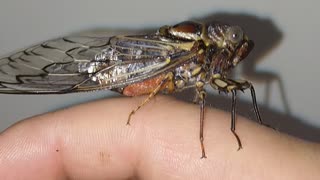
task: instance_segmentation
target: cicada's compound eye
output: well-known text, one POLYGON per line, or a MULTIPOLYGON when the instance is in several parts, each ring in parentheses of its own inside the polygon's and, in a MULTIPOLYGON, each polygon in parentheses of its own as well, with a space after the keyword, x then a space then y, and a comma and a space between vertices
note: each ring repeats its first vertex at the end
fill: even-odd
POLYGON ((226 34, 226 39, 232 42, 232 43, 236 44, 240 43, 243 39, 244 33, 242 29, 238 26, 232 26, 228 28, 226 34))

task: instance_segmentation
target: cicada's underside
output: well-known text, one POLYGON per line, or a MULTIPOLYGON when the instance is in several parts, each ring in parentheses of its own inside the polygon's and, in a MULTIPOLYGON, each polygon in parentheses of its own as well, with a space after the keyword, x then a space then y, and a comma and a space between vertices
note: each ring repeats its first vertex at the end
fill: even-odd
POLYGON ((206 157, 203 141, 203 128, 205 99, 206 93, 204 87, 207 83, 214 89, 228 93, 232 93, 232 105, 231 130, 237 140, 239 149, 242 147, 241 142, 235 131, 235 121, 236 91, 250 89, 253 101, 253 106, 258 120, 262 124, 256 101, 254 88, 249 81, 227 79, 228 72, 247 56, 253 46, 253 42, 249 40, 240 27, 220 23, 204 24, 188 21, 172 26, 163 26, 154 34, 130 36, 99 37, 77 36, 66 37, 45 42, 9 56, 0 60, 0 93, 19 94, 52 94, 67 93, 108 89, 116 91, 126 96, 149 95, 145 101, 130 113, 127 123, 129 124, 132 115, 159 92, 170 93, 180 91, 194 86, 196 92, 195 102, 200 103, 200 138, 202 153, 202 157, 206 157))

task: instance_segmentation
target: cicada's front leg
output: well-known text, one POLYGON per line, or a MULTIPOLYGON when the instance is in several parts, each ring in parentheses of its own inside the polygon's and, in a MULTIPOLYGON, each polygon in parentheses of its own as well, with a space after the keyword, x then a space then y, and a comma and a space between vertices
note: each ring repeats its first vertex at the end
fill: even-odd
POLYGON ((250 88, 254 111, 259 122, 261 124, 265 125, 262 121, 259 110, 257 104, 255 92, 253 85, 249 82, 244 80, 234 80, 223 78, 220 74, 216 74, 212 76, 212 78, 210 84, 213 88, 223 92, 229 93, 230 91, 232 94, 232 103, 231 124, 231 130, 235 137, 236 137, 238 144, 238 150, 242 149, 242 145, 239 137, 235 131, 236 111, 236 100, 237 90, 239 90, 243 91, 250 88))

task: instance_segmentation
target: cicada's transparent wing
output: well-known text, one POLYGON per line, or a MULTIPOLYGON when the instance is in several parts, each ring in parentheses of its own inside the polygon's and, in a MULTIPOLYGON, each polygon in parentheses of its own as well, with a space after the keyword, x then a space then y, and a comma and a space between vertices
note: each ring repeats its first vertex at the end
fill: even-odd
MULTIPOLYGON (((95 55, 101 52, 107 45, 110 38, 75 36, 73 37, 66 37, 45 42, 39 45, 34 46, 25 50, 4 58, 0 59, 0 93, 59 93, 69 89, 80 82, 88 78, 87 68, 93 68, 91 63, 95 61, 95 55)), ((105 66, 105 62, 95 62, 96 67, 105 66)))
POLYGON ((148 36, 116 36, 111 38, 91 37, 78 36, 63 38, 45 42, 41 44, 22 51, 0 60, 0 93, 24 94, 64 93, 105 89, 121 88, 133 83, 142 81, 165 72, 190 59, 194 56, 195 42, 190 42, 174 41, 153 35, 148 36))
MULTIPOLYGON (((139 36, 116 36, 111 38, 109 46, 104 52, 104 56, 110 63, 110 65, 96 73, 91 79, 98 79, 101 83, 101 89, 108 89, 121 88, 134 83, 142 81, 146 79, 154 77, 160 74, 177 67, 177 65, 181 65, 196 56, 197 44, 196 42, 175 41, 154 35, 143 35, 139 36)), ((89 90, 93 88, 84 83, 77 85, 78 91, 89 90)))

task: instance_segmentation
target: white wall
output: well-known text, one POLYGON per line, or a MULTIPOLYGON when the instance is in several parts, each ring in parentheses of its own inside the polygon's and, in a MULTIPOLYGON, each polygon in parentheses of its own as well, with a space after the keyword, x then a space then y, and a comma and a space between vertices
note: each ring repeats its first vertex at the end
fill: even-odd
MULTIPOLYGON (((173 24, 180 21, 191 19, 219 20, 236 23, 243 26, 256 43, 256 49, 237 72, 242 76, 250 74, 250 78, 256 86, 257 96, 265 118, 281 130, 291 133, 303 138, 320 141, 319 130, 320 126, 319 115, 319 96, 320 86, 318 77, 320 65, 319 61, 320 23, 319 1, 312 0, 296 1, 278 1, 274 0, 264 1, 250 0, 234 1, 202 0, 187 0, 183 1, 163 0, 154 1, 142 0, 138 1, 76 0, 57 0, 53 1, 35 0, 22 1, 18 0, 1 0, 0 5, 0 56, 8 53, 48 39, 76 32, 100 28, 124 28, 140 30, 148 28, 156 28, 165 24, 173 24), (284 87, 282 93, 278 81, 270 81, 270 96, 266 98, 268 86, 267 80, 274 80, 276 77, 280 78, 284 87), (286 102, 289 106, 290 114, 285 106, 286 102), (265 105, 268 99, 269 105, 265 105)), ((21 119, 34 115, 92 99, 108 96, 114 94, 106 92, 65 95, 33 96, 0 95, 0 131, 21 119)), ((249 93, 246 93, 241 104, 246 110, 240 109, 241 114, 252 113, 249 100, 249 93)), ((230 102, 220 96, 213 95, 211 105, 223 108, 219 103, 230 102)))

